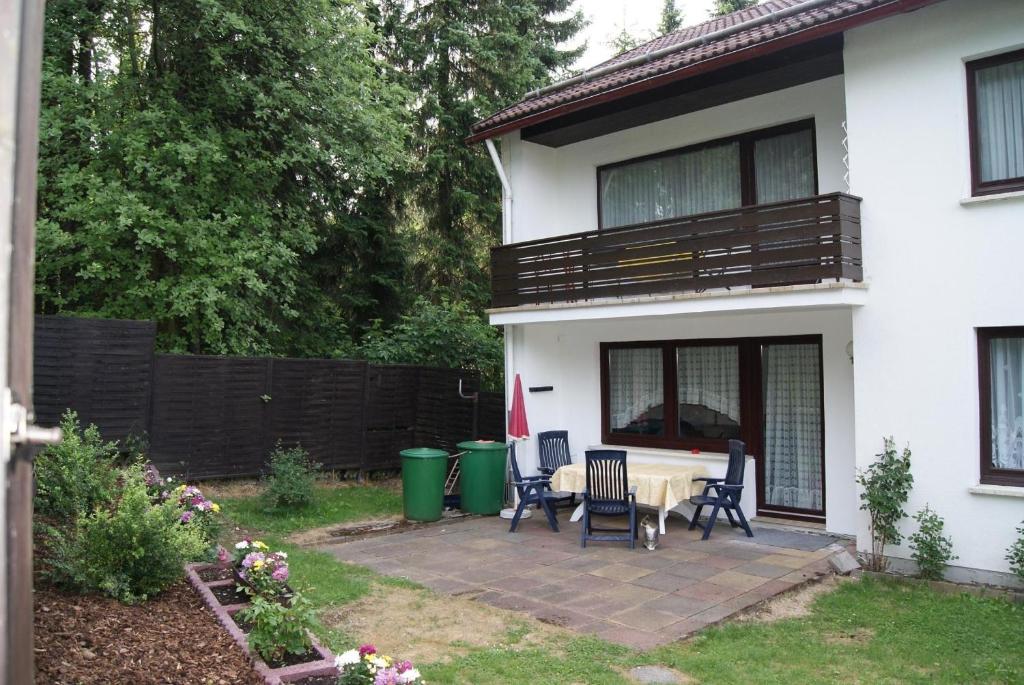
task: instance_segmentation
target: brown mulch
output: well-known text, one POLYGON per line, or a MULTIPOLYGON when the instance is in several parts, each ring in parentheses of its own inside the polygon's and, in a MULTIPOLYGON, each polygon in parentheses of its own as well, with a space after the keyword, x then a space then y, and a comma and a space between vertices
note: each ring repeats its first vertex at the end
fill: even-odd
POLYGON ((65 593, 36 583, 34 611, 36 683, 50 685, 136 684, 141 685, 256 685, 264 682, 253 668, 243 651, 230 637, 187 582, 181 581, 157 597, 138 605, 128 606, 108 598, 65 593))

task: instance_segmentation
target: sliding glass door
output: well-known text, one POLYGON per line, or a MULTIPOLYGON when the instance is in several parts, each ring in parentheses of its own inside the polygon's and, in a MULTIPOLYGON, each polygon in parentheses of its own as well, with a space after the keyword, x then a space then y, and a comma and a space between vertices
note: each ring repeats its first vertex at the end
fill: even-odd
POLYGON ((764 449, 762 462, 760 511, 796 512, 820 515, 824 513, 824 433, 820 343, 772 343, 763 345, 761 359, 764 421, 763 428, 764 449))

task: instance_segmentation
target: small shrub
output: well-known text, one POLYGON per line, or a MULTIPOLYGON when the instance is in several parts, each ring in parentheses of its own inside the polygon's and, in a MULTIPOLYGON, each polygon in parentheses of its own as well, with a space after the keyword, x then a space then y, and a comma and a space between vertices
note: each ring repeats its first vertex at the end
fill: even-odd
POLYGON ((1016 528, 1019 538, 1009 547, 1006 558, 1010 563, 1011 570, 1022 580, 1024 580, 1024 521, 1022 521, 1020 526, 1016 528))
POLYGON ((275 507, 305 507, 313 501, 316 476, 319 465, 311 460, 307 452, 300 446, 285 448, 279 443, 270 458, 269 474, 267 480, 267 494, 275 507))
POLYGON ((60 424, 64 439, 58 444, 49 446, 36 458, 34 467, 36 484, 35 509, 42 517, 66 522, 91 513, 96 506, 111 502, 118 476, 116 465, 118 451, 115 443, 103 441, 96 426, 90 425, 82 431, 76 412, 69 410, 63 416, 60 424))
POLYGON ((141 601, 161 591, 183 576, 183 563, 200 558, 206 553, 208 546, 197 527, 181 524, 181 510, 174 500, 152 505, 144 480, 141 466, 134 466, 124 471, 122 487, 119 498, 110 509, 100 507, 90 515, 80 517, 68 530, 56 532, 52 542, 49 575, 55 583, 85 592, 102 592, 127 603, 141 601))
POLYGON ((216 542, 222 529, 218 515, 221 506, 207 499, 198 487, 181 484, 173 492, 177 497, 177 504, 181 510, 180 519, 182 524, 197 528, 207 545, 209 552, 206 559, 212 561, 215 551, 216 542))
POLYGON ((944 520, 927 505, 913 517, 919 523, 919 530, 910 536, 910 546, 913 551, 913 558, 917 562, 920 577, 931 580, 938 580, 942 578, 944 569, 948 562, 959 557, 952 554, 952 539, 942 535, 944 526, 944 520))
POLYGON ((267 662, 280 660, 286 654, 303 654, 311 648, 312 644, 309 632, 315 625, 314 613, 310 602, 296 592, 287 606, 258 595, 253 597, 249 607, 240 612, 240 619, 250 624, 251 628, 248 638, 250 647, 267 662))
POLYGON ((268 599, 275 599, 285 594, 287 590, 286 584, 289 577, 289 568, 286 560, 287 553, 279 551, 273 553, 253 547, 256 551, 251 551, 243 557, 236 567, 240 578, 247 585, 243 588, 250 596, 258 595, 268 599))
POLYGON ((857 482, 863 489, 860 498, 862 502, 860 509, 868 511, 870 519, 869 529, 872 545, 872 551, 867 562, 868 570, 883 571, 889 566, 884 555, 886 545, 901 543, 902 536, 898 529, 898 522, 907 515, 904 509, 913 481, 911 470, 911 450, 906 446, 901 455, 897 453, 893 437, 885 438, 883 452, 877 455, 878 460, 857 475, 857 482))

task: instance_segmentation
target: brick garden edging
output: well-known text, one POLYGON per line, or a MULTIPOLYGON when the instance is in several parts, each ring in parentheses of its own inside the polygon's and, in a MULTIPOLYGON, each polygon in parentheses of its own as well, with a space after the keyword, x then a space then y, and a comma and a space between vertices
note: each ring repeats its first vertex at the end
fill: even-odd
POLYGON ((265 680, 267 685, 282 685, 313 676, 327 676, 338 675, 334 662, 334 655, 311 635, 313 648, 322 658, 312 662, 272 669, 257 655, 249 649, 247 638, 232 617, 246 607, 246 603, 221 605, 210 588, 225 586, 234 586, 235 580, 224 580, 204 581, 199 575, 200 571, 218 568, 215 564, 194 563, 185 565, 186 574, 190 582, 222 625, 253 662, 255 668, 265 680))

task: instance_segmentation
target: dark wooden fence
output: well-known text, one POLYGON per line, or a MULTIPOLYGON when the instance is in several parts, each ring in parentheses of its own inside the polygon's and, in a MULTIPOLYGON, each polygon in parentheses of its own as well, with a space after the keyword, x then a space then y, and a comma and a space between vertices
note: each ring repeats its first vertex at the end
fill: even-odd
POLYGON ((775 286, 844 278, 862 280, 859 199, 839 192, 815 197, 682 217, 647 224, 564 235, 491 248, 493 307, 501 307, 589 300, 605 298, 703 291, 711 288, 775 286))
POLYGON ((249 476, 262 472, 268 454, 279 441, 285 445, 300 444, 328 470, 369 471, 398 468, 400 450, 412 446, 429 446, 452 450, 457 442, 474 437, 504 439, 504 395, 480 391, 476 402, 459 396, 459 380, 466 395, 480 390, 477 372, 406 365, 377 365, 355 360, 224 357, 154 353, 155 327, 149 322, 37 317, 35 366, 36 410, 40 425, 56 425, 65 408, 77 410, 83 424, 96 423, 105 439, 122 440, 134 435, 148 440, 150 457, 161 470, 194 478, 249 476))

